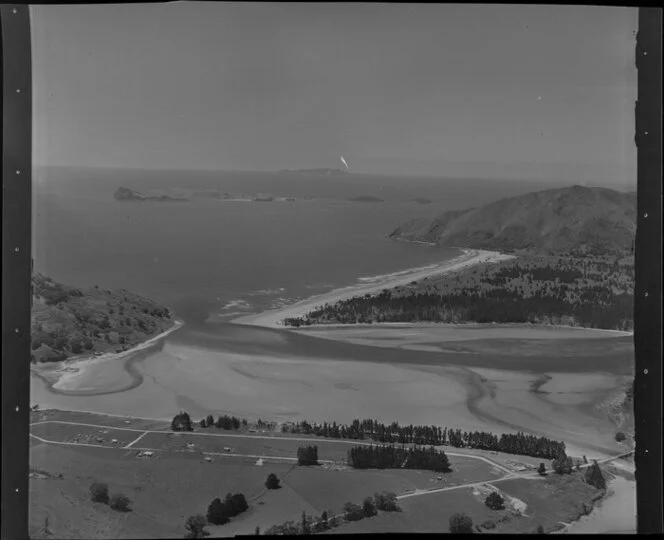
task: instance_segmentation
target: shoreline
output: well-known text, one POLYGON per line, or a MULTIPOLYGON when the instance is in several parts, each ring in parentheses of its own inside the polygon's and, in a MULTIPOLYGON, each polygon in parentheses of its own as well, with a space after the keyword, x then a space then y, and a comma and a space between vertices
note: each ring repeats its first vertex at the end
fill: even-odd
MULTIPOLYGON (((128 368, 127 364, 135 354, 149 348, 172 333, 184 326, 184 321, 175 318, 173 326, 157 335, 146 340, 125 351, 118 353, 106 353, 99 356, 89 356, 61 361, 53 364, 57 366, 54 370, 49 364, 40 368, 31 365, 31 373, 46 383, 49 391, 69 395, 85 395, 85 390, 78 392, 71 392, 76 388, 75 380, 85 375, 90 368, 97 365, 120 360, 124 360, 123 367, 128 368)), ((141 380, 137 380, 136 375, 132 370, 126 369, 127 373, 133 378, 133 387, 140 385, 141 380)), ((94 392, 95 396, 99 392, 94 392)))
POLYGON ((281 329, 291 329, 283 324, 283 319, 301 317, 315 309, 326 304, 333 304, 357 296, 368 294, 376 294, 383 290, 405 285, 426 278, 455 272, 482 263, 492 263, 514 258, 515 256, 493 251, 470 249, 461 249, 462 255, 449 260, 422 268, 416 268, 395 273, 374 281, 356 284, 340 288, 299 301, 286 307, 232 319, 230 323, 281 329))
POLYGON ((453 328, 466 329, 477 328, 475 329, 504 327, 517 328, 526 328, 549 329, 553 331, 560 329, 564 329, 584 331, 593 331, 599 334, 606 333, 614 333, 619 337, 626 337, 633 336, 633 331, 627 331, 579 326, 527 323, 515 323, 511 322, 503 323, 494 322, 480 323, 472 321, 457 323, 440 323, 429 321, 420 321, 416 322, 343 323, 331 323, 327 324, 315 323, 310 325, 299 327, 286 327, 294 331, 305 333, 309 330, 342 329, 347 329, 396 328, 400 327, 407 328, 453 328))

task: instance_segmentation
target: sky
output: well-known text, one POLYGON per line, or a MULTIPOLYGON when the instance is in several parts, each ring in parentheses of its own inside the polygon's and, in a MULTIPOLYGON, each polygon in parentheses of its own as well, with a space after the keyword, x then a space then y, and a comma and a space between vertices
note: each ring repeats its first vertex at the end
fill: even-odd
POLYGON ((339 156, 344 156, 352 172, 372 174, 456 176, 575 176, 600 183, 635 182, 634 105, 638 85, 634 57, 637 12, 635 8, 584 6, 501 5, 181 2, 171 4, 31 6, 33 70, 33 151, 35 165, 173 169, 270 170, 321 167, 344 168, 339 156))

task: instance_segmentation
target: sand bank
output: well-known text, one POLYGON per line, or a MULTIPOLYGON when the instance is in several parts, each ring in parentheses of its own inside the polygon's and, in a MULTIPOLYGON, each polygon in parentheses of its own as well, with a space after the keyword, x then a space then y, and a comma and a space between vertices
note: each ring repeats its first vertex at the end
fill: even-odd
POLYGON ((46 380, 55 391, 84 393, 90 392, 113 391, 130 387, 136 380, 135 374, 126 369, 125 362, 120 360, 127 360, 137 353, 153 346, 168 335, 182 327, 184 323, 176 319, 173 326, 165 331, 121 353, 106 353, 99 356, 91 356, 60 362, 55 365, 32 366, 32 371, 38 376, 46 380))
POLYGON ((277 328, 283 328, 282 319, 303 316, 317 307, 327 304, 333 304, 339 301, 366 294, 375 294, 387 289, 408 284, 429 277, 453 272, 482 263, 490 263, 513 258, 514 256, 491 251, 464 249, 461 256, 438 264, 377 277, 365 282, 355 285, 338 289, 300 301, 284 308, 238 318, 233 320, 234 323, 277 328))
MULTIPOLYGON (((168 419, 180 409, 186 410, 195 418, 218 413, 274 420, 300 420, 349 422, 356 418, 374 418, 389 422, 430 424, 470 430, 485 430, 500 434, 522 430, 566 441, 571 455, 602 458, 620 452, 613 438, 615 431, 607 417, 575 399, 574 393, 565 404, 564 394, 559 395, 556 404, 547 400, 548 394, 532 393, 533 384, 542 374, 450 366, 382 363, 319 358, 315 359, 231 353, 166 342, 162 349, 127 365, 138 372, 141 382, 140 386, 113 392, 103 371, 114 364, 102 363, 97 378, 89 381, 99 389, 98 395, 82 392, 67 395, 52 393, 40 379, 32 378, 31 401, 43 408, 55 408, 168 419)), ((603 395, 609 380, 600 378, 596 387, 592 387, 592 377, 587 377, 582 389, 590 398, 603 395)), ((110 377, 116 377, 114 365, 110 377)))

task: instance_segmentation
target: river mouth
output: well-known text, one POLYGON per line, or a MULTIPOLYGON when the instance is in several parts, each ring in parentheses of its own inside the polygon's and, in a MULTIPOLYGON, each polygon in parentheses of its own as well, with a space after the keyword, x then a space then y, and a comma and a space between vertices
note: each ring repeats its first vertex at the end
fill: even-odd
MULTIPOLYGON (((40 406, 167 419, 183 407, 194 417, 222 411, 246 417, 261 417, 265 419, 351 422, 355 418, 375 418, 390 422, 430 424, 502 433, 520 430, 574 443, 584 454, 609 455, 623 449, 614 442, 615 427, 595 405, 622 386, 629 376, 624 353, 618 351, 611 360, 594 354, 588 357, 588 341, 578 340, 579 350, 586 353, 582 359, 568 353, 536 358, 503 354, 498 346, 495 353, 448 353, 412 350, 330 340, 284 330, 276 330, 229 324, 205 324, 194 327, 183 327, 156 346, 121 362, 92 365, 78 388, 59 391, 32 377, 32 402, 40 406), (608 369, 591 371, 599 365, 608 369)), ((595 340, 603 348, 613 338, 595 340)), ((400 329, 394 328, 391 336, 398 338, 400 329)))

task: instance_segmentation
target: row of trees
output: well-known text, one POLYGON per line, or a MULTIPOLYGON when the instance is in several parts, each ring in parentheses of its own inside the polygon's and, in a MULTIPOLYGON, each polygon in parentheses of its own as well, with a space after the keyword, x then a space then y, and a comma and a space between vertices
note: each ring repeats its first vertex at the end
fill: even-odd
POLYGON ((269 527, 263 534, 268 535, 304 535, 324 532, 335 528, 341 524, 341 520, 349 522, 356 521, 377 515, 379 511, 386 512, 397 512, 402 511, 397 503, 396 493, 388 492, 377 493, 372 497, 366 497, 360 506, 351 502, 344 503, 342 515, 338 516, 328 516, 328 512, 324 511, 320 516, 316 517, 307 516, 304 511, 299 523, 289 521, 269 527))
POLYGON ((473 448, 551 459, 558 457, 565 449, 565 443, 520 432, 513 434, 503 434, 499 437, 493 433, 481 431, 464 431, 439 426, 411 425, 403 426, 396 422, 385 424, 371 419, 355 420, 349 425, 325 422, 321 424, 311 423, 304 421, 282 426, 282 432, 289 433, 304 434, 332 438, 360 440, 367 439, 383 443, 393 443, 437 446, 446 445, 458 448, 473 448))
POLYGON ((633 294, 615 294, 600 285, 583 292, 579 302, 572 303, 567 299, 566 290, 561 288, 556 296, 540 291, 526 298, 520 291, 496 289, 489 291, 465 290, 458 294, 414 293, 408 296, 395 296, 389 291, 370 297, 356 297, 316 309, 304 316, 284 319, 284 325, 297 327, 323 323, 359 324, 390 322, 419 322, 456 323, 465 322, 488 323, 534 323, 565 318, 573 320, 578 326, 624 330, 633 328, 633 294))
POLYGON ((438 451, 431 447, 427 449, 417 447, 413 448, 398 448, 393 445, 387 446, 358 446, 351 448, 348 452, 347 462, 350 467, 361 469, 376 468, 380 469, 395 468, 420 469, 446 473, 451 471, 448 456, 442 451, 438 451))
POLYGON ((216 422, 211 414, 199 422, 201 428, 211 427, 213 426, 219 429, 230 430, 238 430, 241 426, 245 427, 249 424, 245 418, 241 419, 234 416, 224 415, 219 415, 216 422))

